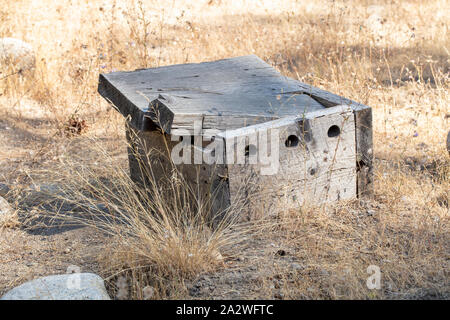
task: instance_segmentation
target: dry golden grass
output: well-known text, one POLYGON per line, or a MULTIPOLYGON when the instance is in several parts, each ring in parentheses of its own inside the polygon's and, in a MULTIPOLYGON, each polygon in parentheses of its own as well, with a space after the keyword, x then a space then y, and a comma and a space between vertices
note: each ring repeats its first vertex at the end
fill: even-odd
MULTIPOLYGON (((449 125, 450 38, 448 34, 450 7, 446 0, 422 1, 333 1, 308 2, 282 1, 80 1, 3 1, 0 7, 0 37, 16 37, 31 43, 36 52, 37 66, 33 73, 0 78, 0 125, 14 128, 0 131, 0 137, 6 142, 0 149, 0 161, 4 166, 0 178, 14 185, 16 190, 33 180, 54 181, 58 176, 74 173, 78 181, 88 181, 103 176, 118 177, 115 188, 132 188, 125 174, 117 169, 126 166, 124 120, 96 93, 98 73, 190 62, 197 62, 253 53, 272 64, 284 74, 373 107, 375 171, 375 199, 361 203, 357 201, 288 213, 280 218, 264 237, 257 233, 259 254, 250 260, 261 276, 256 289, 242 289, 242 298, 258 297, 311 298, 405 298, 448 297, 449 221, 449 158, 444 144, 449 125), (304 267, 293 274, 284 264, 273 265, 273 252, 261 243, 291 248, 288 255, 304 267), (366 289, 367 267, 372 264, 381 267, 383 289, 379 291, 366 289), (70 119, 85 120, 88 127, 82 137, 68 137, 65 133, 70 119), (98 156, 90 137, 108 151, 98 156), (83 164, 90 170, 71 172, 83 164)), ((158 287, 156 298, 187 297, 185 282, 203 272, 226 274, 228 263, 216 265, 212 252, 223 249, 220 244, 223 234, 205 236, 201 229, 190 230, 188 241, 173 243, 169 252, 178 256, 148 256, 148 247, 157 247, 163 239, 151 237, 141 225, 135 225, 139 237, 131 239, 118 232, 120 242, 108 256, 115 269, 108 271, 109 276, 124 269, 139 270, 141 258, 146 257, 158 281, 143 272, 129 271, 134 298, 143 298, 142 282, 158 287), (199 254, 196 264, 191 264, 185 253, 199 254)), ((133 188, 115 198, 106 189, 98 188, 95 195, 100 202, 117 201, 126 207, 126 216, 142 219, 139 214, 151 212, 141 203, 142 197, 130 199, 133 188)), ((170 220, 157 228, 170 227, 175 221, 170 220)), ((2 69, 2 76, 12 70, 2 69)), ((174 218, 182 213, 174 210, 174 218)))
MULTIPOLYGON (((229 255, 238 248, 247 229, 235 225, 233 216, 225 213, 224 218, 213 226, 212 221, 208 219, 207 201, 201 197, 183 178, 174 165, 163 179, 156 180, 152 167, 142 165, 143 174, 149 178, 145 186, 138 185, 130 179, 128 171, 118 166, 107 152, 93 139, 88 147, 96 153, 91 155, 91 160, 98 159, 102 164, 101 168, 92 165, 75 155, 63 158, 58 170, 47 172, 61 188, 58 202, 48 208, 47 214, 51 219, 72 223, 81 223, 95 228, 106 235, 113 244, 105 248, 105 252, 98 254, 106 267, 104 271, 114 281, 110 281, 112 289, 119 275, 125 274, 133 279, 129 294, 134 298, 142 298, 144 294, 142 290, 148 285, 155 289, 155 297, 164 298, 169 294, 165 292, 167 285, 180 286, 179 281, 191 278, 200 273, 213 271, 223 265, 222 253, 229 255), (71 209, 61 210, 61 204, 68 205, 71 209)), ((142 161, 154 163, 161 161, 160 151, 151 151, 142 161)), ((170 297, 177 296, 171 290, 170 297)), ((167 162, 171 160, 162 158, 167 162)))

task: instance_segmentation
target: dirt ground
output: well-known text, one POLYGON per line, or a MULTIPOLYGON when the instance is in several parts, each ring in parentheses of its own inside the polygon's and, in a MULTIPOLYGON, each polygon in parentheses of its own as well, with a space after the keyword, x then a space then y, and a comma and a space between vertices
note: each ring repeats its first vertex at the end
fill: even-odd
MULTIPOLYGON (((0 228, 0 294, 4 293, 9 289, 29 280, 42 276, 65 273, 70 266, 79 266, 82 272, 99 271, 95 259, 96 253, 101 247, 104 238, 96 232, 87 228, 72 228, 65 226, 56 226, 52 228, 41 228, 21 225, 14 228, 0 228)), ((34 156, 46 146, 50 137, 48 130, 53 124, 48 120, 22 118, 21 122, 15 122, 10 115, 1 117, 0 122, 0 140, 2 144, 0 155, 0 174, 1 180, 6 182, 9 187, 9 193, 5 196, 16 210, 22 210, 22 216, 30 212, 49 196, 42 192, 36 192, 27 199, 27 192, 21 190, 34 186, 26 177, 26 172, 36 167, 34 156), (22 194, 22 198, 17 196, 18 193, 22 194)))
POLYGON ((42 234, 35 234, 22 230, 18 230, 4 229, 0 231, 0 239, 2 262, 0 265, 0 294, 4 294, 8 290, 27 281, 40 277, 56 274, 62 274, 76 270, 80 270, 80 272, 98 272, 98 265, 96 259, 96 254, 101 249, 105 239, 96 232, 87 228, 81 228, 48 235, 42 234))

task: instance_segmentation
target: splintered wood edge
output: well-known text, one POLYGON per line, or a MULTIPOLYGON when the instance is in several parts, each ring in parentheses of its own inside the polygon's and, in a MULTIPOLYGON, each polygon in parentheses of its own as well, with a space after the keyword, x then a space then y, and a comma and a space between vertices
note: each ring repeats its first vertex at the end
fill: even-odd
POLYGON ((105 74, 100 74, 99 77, 98 92, 106 100, 119 112, 126 118, 128 119, 131 126, 138 130, 145 131, 153 131, 162 128, 166 133, 170 133, 170 129, 174 116, 170 109, 166 106, 171 102, 168 96, 160 94, 157 99, 151 101, 149 100, 148 108, 145 112, 140 109, 127 97, 127 93, 116 88, 107 78, 105 74))
POLYGON ((158 129, 153 121, 149 118, 145 117, 145 114, 138 108, 128 99, 124 93, 119 90, 108 80, 104 74, 100 74, 99 77, 98 91, 101 96, 106 100, 119 112, 126 118, 129 118, 131 126, 138 130, 145 131, 150 131, 158 129))

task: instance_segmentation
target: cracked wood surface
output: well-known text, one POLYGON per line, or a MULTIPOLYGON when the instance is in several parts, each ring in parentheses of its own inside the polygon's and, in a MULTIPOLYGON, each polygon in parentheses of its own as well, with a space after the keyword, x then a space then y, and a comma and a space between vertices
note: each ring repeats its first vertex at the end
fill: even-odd
POLYGON ((287 116, 300 115, 306 112, 323 109, 323 105, 307 94, 295 93, 301 89, 297 82, 284 76, 256 56, 252 55, 210 62, 177 65, 126 72, 117 72, 100 75, 99 93, 117 107, 122 114, 131 116, 131 125, 140 130, 151 130, 155 124, 171 134, 180 129, 193 130, 194 120, 205 121, 206 127, 222 130, 254 124, 287 116))

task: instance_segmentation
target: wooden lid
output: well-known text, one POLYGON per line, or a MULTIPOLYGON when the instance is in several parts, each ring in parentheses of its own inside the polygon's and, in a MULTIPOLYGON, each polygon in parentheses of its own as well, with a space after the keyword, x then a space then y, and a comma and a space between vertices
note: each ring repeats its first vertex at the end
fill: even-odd
MULTIPOLYGON (((99 93, 114 105, 125 116, 131 116, 131 125, 140 130, 152 130, 158 127, 163 129, 166 133, 182 134, 182 128, 193 132, 195 123, 200 123, 202 129, 218 131, 237 128, 289 116, 297 116, 325 108, 326 104, 309 92, 312 88, 298 81, 285 77, 255 55, 239 57, 195 64, 185 64, 138 70, 130 72, 116 72, 100 75, 99 84, 99 93)), ((331 104, 345 103, 347 101, 337 101, 331 104)), ((325 91, 313 88, 314 90, 325 91)))

